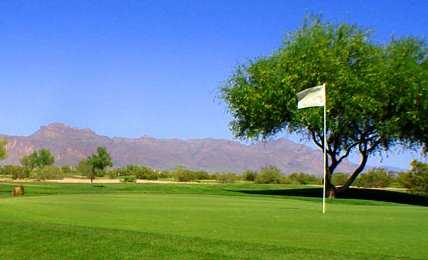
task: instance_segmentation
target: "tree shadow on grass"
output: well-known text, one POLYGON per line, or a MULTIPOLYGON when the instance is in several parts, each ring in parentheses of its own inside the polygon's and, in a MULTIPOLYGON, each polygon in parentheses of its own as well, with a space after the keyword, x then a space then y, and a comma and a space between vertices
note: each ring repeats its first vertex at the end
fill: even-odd
MULTIPOLYGON (((366 200, 388 202, 412 205, 424 206, 428 206, 428 197, 424 196, 407 193, 396 191, 374 189, 352 188, 344 193, 338 194, 336 198, 351 199, 366 200)), ((312 198, 320 198, 320 194, 322 194, 322 188, 302 188, 300 189, 286 189, 264 190, 236 190, 239 192, 249 194, 266 195, 289 196, 312 198)))

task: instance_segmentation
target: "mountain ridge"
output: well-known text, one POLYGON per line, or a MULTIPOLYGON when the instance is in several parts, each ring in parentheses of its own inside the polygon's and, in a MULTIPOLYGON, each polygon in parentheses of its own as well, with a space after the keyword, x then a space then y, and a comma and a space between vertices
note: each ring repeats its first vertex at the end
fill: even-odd
MULTIPOLYGON (((1 164, 19 164, 19 159, 37 149, 46 148, 51 150, 55 156, 57 165, 74 165, 95 151, 98 146, 105 146, 113 156, 114 166, 120 167, 130 164, 141 164, 160 169, 170 169, 179 165, 194 169, 200 169, 210 171, 226 171, 241 172, 248 169, 255 170, 268 165, 274 165, 281 169, 284 173, 288 173, 301 171, 318 175, 322 174, 322 156, 321 152, 304 145, 283 138, 268 142, 245 144, 233 140, 212 138, 186 139, 171 138, 165 139, 143 136, 138 138, 116 137, 111 137, 99 135, 89 128, 82 129, 71 127, 62 123, 53 123, 45 126, 41 126, 39 130, 28 136, 0 135, 8 141, 7 148, 8 156, 1 164)), ((350 172, 354 166, 349 161, 345 161, 339 171, 350 172)))

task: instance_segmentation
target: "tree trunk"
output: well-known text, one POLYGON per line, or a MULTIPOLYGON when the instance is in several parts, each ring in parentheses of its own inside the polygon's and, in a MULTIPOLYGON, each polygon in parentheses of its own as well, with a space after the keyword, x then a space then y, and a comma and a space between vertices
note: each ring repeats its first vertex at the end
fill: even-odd
POLYGON ((365 153, 361 153, 362 157, 361 161, 359 166, 348 179, 343 186, 342 186, 337 189, 337 193, 342 193, 349 189, 349 188, 351 185, 362 171, 363 171, 366 165, 368 158, 368 157, 367 153, 363 152, 365 153))
POLYGON ((338 164, 337 161, 332 159, 332 163, 328 168, 327 166, 326 183, 326 196, 330 199, 335 199, 336 195, 336 188, 334 184, 332 182, 332 176, 338 164))
POLYGON ((337 191, 336 192, 336 188, 331 182, 331 174, 328 173, 327 175, 326 182, 326 196, 330 199, 335 199, 337 191))

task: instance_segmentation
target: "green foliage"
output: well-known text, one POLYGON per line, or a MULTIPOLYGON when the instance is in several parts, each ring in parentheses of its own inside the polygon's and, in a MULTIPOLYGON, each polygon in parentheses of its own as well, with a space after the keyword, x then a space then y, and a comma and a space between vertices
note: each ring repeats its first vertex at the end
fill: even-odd
POLYGON ((122 176, 121 178, 121 182, 130 183, 134 183, 136 182, 137 178, 136 176, 122 176))
POLYGON ((409 190, 411 190, 412 186, 412 176, 410 172, 400 172, 398 175, 396 180, 399 186, 405 188, 409 190))
POLYGON ((46 166, 42 168, 35 168, 31 171, 30 176, 31 178, 39 180, 60 180, 64 178, 64 175, 61 169, 62 168, 60 168, 53 166, 46 166))
POLYGON ((293 184, 304 184, 302 185, 311 184, 318 184, 321 182, 320 179, 312 175, 303 173, 293 173, 287 176, 286 176, 282 179, 282 183, 293 184))
POLYGON ((62 166, 61 169, 62 173, 67 176, 73 176, 71 175, 76 174, 76 171, 70 166, 65 165, 67 166, 62 166))
POLYGON ((9 165, 5 165, 0 168, 0 175, 9 176, 13 179, 15 180, 18 179, 24 179, 29 177, 30 175, 30 170, 27 168, 21 166, 9 165))
POLYGON ((164 179, 166 179, 173 178, 173 177, 169 171, 167 170, 161 170, 163 171, 159 171, 159 178, 164 179))
POLYGON ((337 186, 341 186, 345 184, 349 177, 349 174, 344 173, 340 172, 336 172, 333 176, 332 183, 337 186))
POLYGON ((113 165, 112 159, 109 153, 105 147, 98 147, 96 153, 92 155, 87 159, 89 164, 93 167, 94 171, 103 171, 108 167, 112 167, 113 165))
POLYGON ((42 168, 46 166, 50 166, 54 164, 55 160, 55 159, 51 152, 47 149, 40 149, 42 150, 37 150, 35 151, 31 154, 22 158, 21 159, 21 164, 25 167, 31 169, 38 168, 42 168))
POLYGON ((77 167, 77 172, 81 174, 79 175, 85 176, 91 179, 95 178, 95 172, 92 165, 91 165, 87 159, 80 161, 77 167))
MULTIPOLYGON (((371 39, 367 30, 348 24, 333 25, 316 18, 305 22, 303 26, 287 38, 282 47, 270 56, 257 59, 248 64, 238 67, 220 91, 233 117, 231 128, 237 137, 249 139, 267 138, 285 130, 293 133, 304 134, 315 142, 319 147, 323 147, 323 114, 320 108, 297 109, 297 101, 296 94, 300 91, 327 82, 327 114, 328 150, 330 166, 328 174, 333 174, 338 165, 353 151, 359 152, 362 158, 360 167, 355 170, 355 177, 363 170, 371 154, 385 150, 397 143, 403 143, 410 146, 428 145, 428 139, 428 65, 428 50, 425 43, 413 38, 398 39, 382 45, 371 39)), ((348 186, 355 179, 351 178, 348 186)))
POLYGON ((282 176, 281 171, 277 168, 273 166, 268 166, 261 169, 255 179, 255 183, 262 184, 276 184, 281 183, 282 176))
POLYGON ((411 192, 419 194, 424 194, 428 195, 428 164, 426 163, 421 162, 417 161, 413 161, 411 164, 411 169, 408 173, 400 174, 399 180, 402 184, 404 187, 408 188, 411 192))
POLYGON ((90 179, 92 183, 96 176, 103 176, 105 172, 104 171, 107 167, 111 167, 113 166, 113 162, 111 157, 109 153, 105 147, 98 147, 97 152, 88 157, 87 159, 80 162, 78 167, 80 172, 84 175, 90 178, 90 179))
POLYGON ((6 158, 7 154, 6 147, 7 141, 5 139, 1 139, 0 137, 0 160, 2 160, 6 158))
POLYGON ((215 177, 217 181, 217 182, 222 183, 233 183, 240 180, 241 178, 242 177, 234 173, 217 173, 216 175, 215 173, 215 177))
POLYGON ((137 165, 129 165, 125 167, 113 170, 113 171, 117 177, 124 176, 134 176, 138 179, 155 180, 159 179, 159 174, 153 169, 149 167, 137 165))
POLYGON ((172 177, 177 181, 182 182, 187 182, 201 180, 206 180, 211 179, 211 177, 208 173, 208 172, 200 170, 193 170, 182 167, 179 166, 169 172, 172 177))
POLYGON ((394 180, 393 176, 388 173, 385 169, 379 168, 375 168, 377 169, 372 169, 361 175, 357 180, 355 184, 356 186, 370 188, 381 188, 388 187, 394 180))
POLYGON ((255 181, 256 178, 258 174, 256 171, 249 170, 245 170, 247 171, 244 171, 243 176, 243 180, 250 181, 255 181))

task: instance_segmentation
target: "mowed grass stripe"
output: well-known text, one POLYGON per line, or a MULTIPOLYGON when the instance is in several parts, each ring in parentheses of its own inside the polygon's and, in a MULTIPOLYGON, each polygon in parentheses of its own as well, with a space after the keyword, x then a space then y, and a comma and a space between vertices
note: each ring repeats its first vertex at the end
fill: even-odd
POLYGON ((304 248, 268 245, 263 244, 199 238, 191 238, 182 236, 99 228, 82 227, 69 225, 22 223, 0 221, 2 228, 0 232, 0 253, 3 259, 113 259, 135 259, 140 258, 175 259, 299 259, 398 259, 397 257, 382 255, 372 255, 359 252, 352 254, 346 254, 328 250, 317 250, 304 248))

